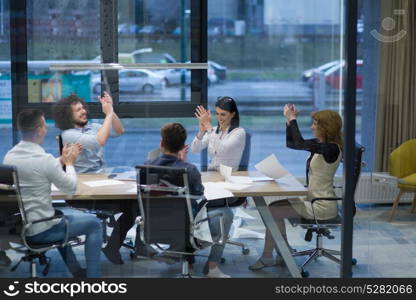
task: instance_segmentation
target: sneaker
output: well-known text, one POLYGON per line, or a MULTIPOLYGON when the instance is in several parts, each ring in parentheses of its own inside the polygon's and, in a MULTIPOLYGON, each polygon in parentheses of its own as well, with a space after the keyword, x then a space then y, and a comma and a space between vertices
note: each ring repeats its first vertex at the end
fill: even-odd
POLYGON ((103 248, 102 247, 102 251, 108 260, 114 264, 124 264, 124 261, 122 260, 121 255, 118 251, 113 250, 107 247, 103 248))
POLYGON ((208 272, 206 276, 209 278, 230 278, 232 277, 228 275, 223 273, 218 267, 214 267, 216 268, 210 269, 209 268, 208 272))
POLYGON ((9 258, 4 250, 0 250, 0 265, 5 266, 10 266, 12 262, 10 258, 9 258))

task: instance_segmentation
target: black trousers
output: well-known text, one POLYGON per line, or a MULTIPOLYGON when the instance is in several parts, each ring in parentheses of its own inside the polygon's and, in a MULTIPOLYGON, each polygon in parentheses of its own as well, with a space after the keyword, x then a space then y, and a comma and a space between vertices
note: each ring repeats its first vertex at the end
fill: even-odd
POLYGON ((122 213, 121 215, 114 224, 112 233, 107 243, 107 247, 112 249, 117 250, 121 247, 126 237, 128 231, 134 226, 136 218, 138 214, 138 204, 136 199, 128 199, 124 200, 70 200, 66 201, 69 205, 75 208, 89 209, 94 210, 99 210, 109 212, 112 214, 122 213))

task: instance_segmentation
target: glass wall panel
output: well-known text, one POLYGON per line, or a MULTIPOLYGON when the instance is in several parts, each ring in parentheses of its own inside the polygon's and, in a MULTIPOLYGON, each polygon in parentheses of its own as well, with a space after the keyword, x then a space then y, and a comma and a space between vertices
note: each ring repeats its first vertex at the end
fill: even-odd
MULTIPOLYGON (((130 0, 128 1, 118 1, 118 38, 119 62, 132 63, 161 63, 165 64, 190 62, 190 0, 177 1, 151 0, 144 0, 136 1, 130 0)), ((190 85, 191 71, 183 69, 167 69, 160 70, 137 70, 134 75, 131 71, 122 71, 119 75, 120 89, 119 102, 141 101, 190 101, 190 85)), ((211 76, 212 83, 216 82, 216 78, 211 76)))
POLYGON ((10 41, 9 26, 10 22, 9 17, 9 2, 5 0, 0 0, 0 142, 0 157, 2 158, 11 146, 12 142, 11 124, 12 124, 11 90, 10 69, 10 41))
POLYGON ((49 65, 53 63, 82 63, 94 61, 98 61, 97 57, 100 55, 100 12, 99 1, 94 0, 56 1, 41 1, 27 0, 27 7, 28 71, 28 81, 29 103, 38 103, 53 102, 73 92, 89 102, 93 97, 93 84, 95 77, 92 71, 51 71, 49 65))
POLYGON ((303 176, 305 172, 305 164, 308 154, 304 151, 295 151, 287 149, 285 138, 285 118, 283 114, 283 106, 287 103, 294 103, 300 111, 298 122, 305 138, 311 138, 311 122, 310 113, 315 110, 332 109, 342 113, 342 94, 340 69, 343 59, 342 49, 343 29, 343 9, 344 1, 338 0, 299 0, 290 2, 279 0, 238 1, 234 0, 220 1, 208 1, 208 50, 210 62, 218 66, 216 70, 222 82, 209 90, 209 105, 212 110, 218 96, 231 96, 237 101, 241 116, 241 126, 253 134, 250 163, 252 167, 267 156, 274 153, 283 164, 294 174, 303 176))

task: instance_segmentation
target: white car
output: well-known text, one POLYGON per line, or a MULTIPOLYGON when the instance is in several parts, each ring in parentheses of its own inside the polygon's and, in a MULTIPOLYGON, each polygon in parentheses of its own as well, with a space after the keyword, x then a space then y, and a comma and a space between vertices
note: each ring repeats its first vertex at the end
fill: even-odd
POLYGON ((303 72, 302 75, 302 79, 305 83, 306 81, 311 88, 313 83, 312 80, 313 74, 317 72, 324 72, 329 69, 333 67, 338 64, 339 64, 339 61, 337 59, 336 61, 332 61, 324 64, 315 68, 309 69, 303 72))
MULTIPOLYGON (((142 69, 144 70, 123 70, 119 71, 119 92, 141 92, 150 94, 156 91, 162 91, 165 87, 165 79, 163 75, 148 70, 142 69)), ((93 88, 93 92, 97 94, 101 92, 101 77, 99 73, 97 74, 93 74, 91 78, 91 85, 93 88)))
MULTIPOLYGON (((164 69, 166 70, 161 70, 156 73, 158 73, 164 76, 165 78, 166 85, 177 85, 181 83, 181 76, 183 70, 185 73, 185 82, 186 84, 190 84, 191 78, 191 71, 187 69, 186 70, 180 69, 164 69)), ((215 75, 215 70, 209 65, 207 72, 208 84, 208 85, 214 83, 218 82, 218 78, 216 74, 215 75)))

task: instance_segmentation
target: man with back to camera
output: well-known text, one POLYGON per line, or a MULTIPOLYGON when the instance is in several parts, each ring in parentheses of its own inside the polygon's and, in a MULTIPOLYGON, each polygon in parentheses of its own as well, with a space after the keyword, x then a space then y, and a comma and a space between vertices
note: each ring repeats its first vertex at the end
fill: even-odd
MULTIPOLYGON (((28 109, 20 112, 17 121, 19 130, 22 135, 22 140, 5 154, 4 163, 16 166, 18 172, 22 198, 29 222, 51 217, 55 215, 55 210, 52 205, 51 192, 51 182, 66 194, 74 194, 77 187, 77 176, 73 166, 81 150, 81 145, 77 144, 65 146, 59 159, 54 158, 51 154, 46 153, 42 147, 47 131, 46 123, 42 111, 35 109, 28 109), (62 169, 62 165, 66 165, 66 173, 62 169)), ((95 216, 87 214, 64 213, 69 224, 69 238, 86 235, 85 248, 85 254, 87 266, 87 271, 81 268, 70 246, 58 248, 61 255, 74 277, 100 277, 100 251, 102 243, 101 224, 95 216)), ((36 244, 49 243, 64 240, 66 233, 65 219, 54 219, 34 224, 28 229, 26 236, 29 242, 36 244)))
MULTIPOLYGON (((105 118, 102 124, 88 122, 88 110, 86 102, 74 94, 60 100, 54 107, 54 115, 56 127, 62 130, 62 139, 64 144, 78 143, 82 145, 83 150, 75 164, 75 168, 78 173, 97 173, 102 171, 105 166, 104 153, 103 148, 110 136, 121 136, 124 132, 124 128, 120 120, 113 109, 113 102, 111 96, 105 91, 103 96, 99 98, 105 118)), ((124 264, 119 250, 129 230, 134 224, 138 209, 137 201, 132 199, 126 200, 100 200, 95 203, 84 201, 72 201, 71 204, 77 207, 107 209, 113 211, 115 210, 123 213, 117 220, 107 244, 103 251, 109 261, 115 264, 124 264)), ((148 256, 146 249, 148 249, 138 241, 136 252, 142 256, 148 256)))
MULTIPOLYGON (((168 166, 178 168, 187 168, 190 195, 194 196, 199 196, 203 197, 204 191, 204 187, 201 180, 201 175, 196 166, 185 161, 186 157, 187 147, 185 143, 187 136, 186 129, 179 123, 171 123, 164 125, 161 129, 161 138, 160 147, 163 154, 154 160, 145 163, 151 165, 168 166)), ((225 245, 216 244, 211 246, 211 250, 206 263, 203 269, 203 273, 208 277, 213 278, 229 278, 230 276, 225 274, 219 269, 218 265, 221 259, 225 245)), ((207 212, 208 216, 215 214, 219 212, 223 214, 224 233, 227 237, 231 227, 233 216, 231 209, 226 205, 221 207, 208 207, 207 212)), ((209 226, 213 240, 216 241, 220 238, 220 222, 218 218, 209 219, 209 226)), ((191 202, 195 216, 200 208, 195 199, 191 202)))

